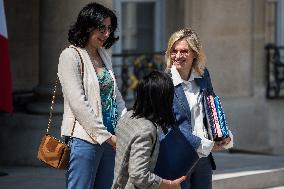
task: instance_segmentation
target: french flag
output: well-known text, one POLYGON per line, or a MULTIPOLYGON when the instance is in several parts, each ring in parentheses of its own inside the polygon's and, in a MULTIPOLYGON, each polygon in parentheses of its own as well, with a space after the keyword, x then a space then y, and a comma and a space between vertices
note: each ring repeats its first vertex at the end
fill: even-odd
POLYGON ((11 75, 10 64, 8 48, 8 39, 5 14, 4 8, 4 4, 3 0, 0 0, 0 112, 7 112, 11 113, 13 111, 12 98, 12 84, 11 75))

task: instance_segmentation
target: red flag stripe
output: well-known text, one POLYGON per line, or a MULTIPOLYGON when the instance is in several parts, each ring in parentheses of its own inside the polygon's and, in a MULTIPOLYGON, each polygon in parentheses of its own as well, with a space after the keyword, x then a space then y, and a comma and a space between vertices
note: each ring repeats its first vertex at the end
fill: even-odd
POLYGON ((6 19, 5 15, 4 4, 3 0, 0 0, 0 35, 5 36, 3 37, 8 38, 6 24, 6 19))
POLYGON ((0 34, 0 111, 10 112, 10 114, 13 110, 12 101, 12 85, 11 76, 10 65, 8 49, 8 40, 2 36, 0 34))

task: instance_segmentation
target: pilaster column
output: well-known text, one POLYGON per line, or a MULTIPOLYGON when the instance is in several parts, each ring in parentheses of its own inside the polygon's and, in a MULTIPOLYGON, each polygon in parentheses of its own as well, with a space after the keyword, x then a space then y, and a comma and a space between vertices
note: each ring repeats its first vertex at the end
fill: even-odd
POLYGON ((284 23, 283 25, 284 17, 284 2, 282 0, 278 0, 277 3, 277 36, 276 41, 277 39, 276 43, 277 45, 282 46, 284 45, 284 34, 283 36, 284 28, 284 23))
MULTIPOLYGON (((41 114, 45 114, 49 112, 51 99, 55 82, 57 75, 58 59, 61 52, 68 44, 68 32, 70 25, 74 23, 81 8, 91 1, 85 0, 62 0, 58 1, 54 0, 45 0, 39 2, 39 19, 40 22, 39 35, 39 83, 34 90, 35 99, 32 103, 28 104, 27 109, 30 113, 41 114)), ((54 113, 63 113, 63 107, 61 89, 59 84, 56 103, 54 113)))
POLYGON ((124 22, 122 24, 123 32, 125 32, 121 35, 123 35, 123 50, 131 51, 137 48, 137 29, 136 22, 137 24, 136 17, 136 3, 134 2, 129 2, 125 4, 125 11, 121 13, 123 14, 122 18, 125 18, 124 22))

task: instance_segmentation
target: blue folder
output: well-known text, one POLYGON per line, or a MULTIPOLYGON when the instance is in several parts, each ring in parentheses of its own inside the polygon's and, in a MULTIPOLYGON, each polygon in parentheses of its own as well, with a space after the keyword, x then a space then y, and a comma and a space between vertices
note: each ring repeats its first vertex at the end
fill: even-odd
POLYGON ((185 175, 189 174, 189 173, 197 162, 199 157, 196 151, 179 129, 178 127, 175 127, 170 130, 160 142, 159 153, 154 173, 163 178, 173 180, 185 175))

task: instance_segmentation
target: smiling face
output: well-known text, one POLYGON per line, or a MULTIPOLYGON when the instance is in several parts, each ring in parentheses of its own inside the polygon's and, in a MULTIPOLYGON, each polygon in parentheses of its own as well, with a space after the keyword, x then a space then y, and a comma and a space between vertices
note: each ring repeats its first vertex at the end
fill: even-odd
POLYGON ((184 39, 180 39, 173 44, 170 55, 171 60, 173 65, 175 65, 178 72, 185 72, 189 73, 191 70, 194 58, 195 58, 195 54, 193 50, 189 47, 188 42, 184 39))
POLYGON ((108 18, 106 18, 102 21, 102 25, 98 27, 98 28, 91 32, 88 40, 87 47, 96 48, 102 47, 108 38, 111 32, 111 20, 109 16, 108 18))

